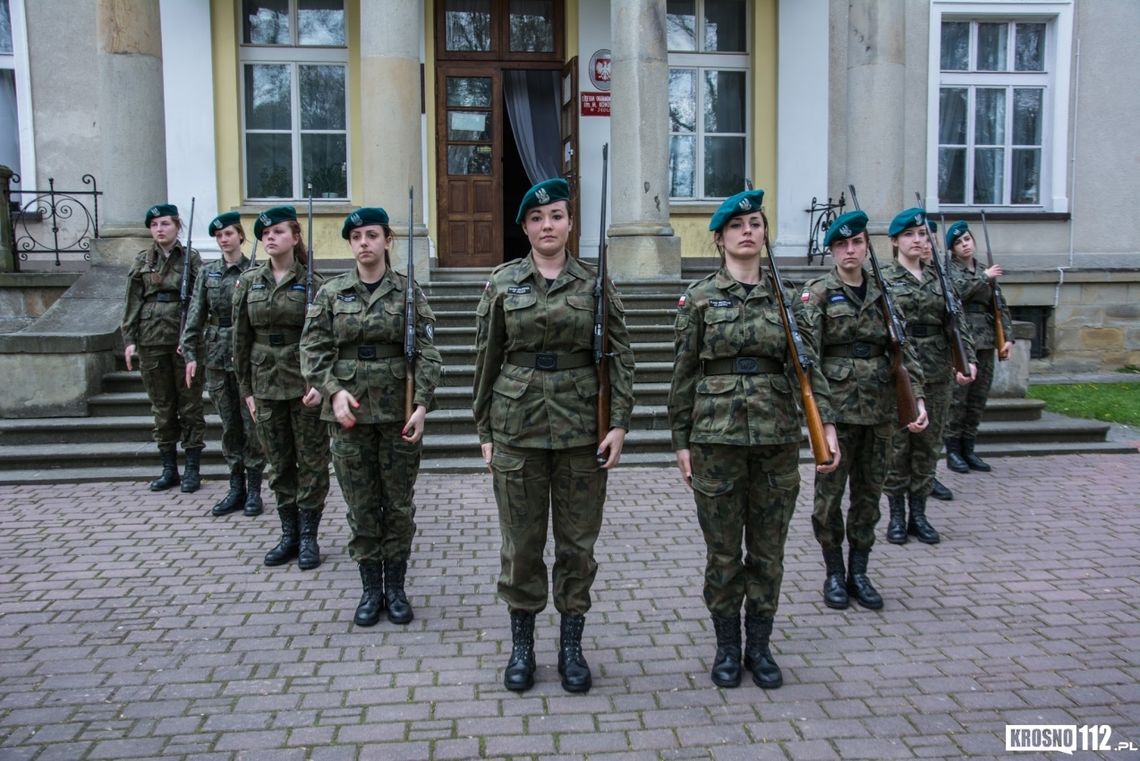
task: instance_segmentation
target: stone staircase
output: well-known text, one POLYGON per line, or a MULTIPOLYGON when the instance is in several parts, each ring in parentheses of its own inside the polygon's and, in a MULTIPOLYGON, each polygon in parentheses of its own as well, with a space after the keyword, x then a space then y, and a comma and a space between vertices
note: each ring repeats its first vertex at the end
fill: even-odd
MULTIPOLYGON (((111 481, 140 481, 155 477, 158 471, 157 453, 150 436, 152 418, 139 373, 119 369, 104 375, 102 392, 89 398, 86 417, 10 419, 0 420, 0 483, 111 481)), ((426 288, 437 318, 436 340, 445 361, 437 397, 438 409, 429 414, 422 469, 429 472, 473 471, 483 468, 471 413, 471 388, 474 370, 474 311, 482 289, 482 281, 436 282, 426 288)), ((673 465, 666 404, 673 363, 672 320, 681 285, 675 282, 643 282, 620 284, 637 361, 634 416, 622 459, 623 465, 673 465)), ((978 452, 985 457, 1070 453, 1132 452, 1136 449, 1106 441, 1108 424, 1042 415, 1043 402, 1023 399, 990 399, 979 437, 978 452)), ((211 413, 207 417, 207 447, 203 457, 203 474, 208 478, 225 478, 226 471, 220 449, 220 420, 211 413)), ((800 452, 804 462, 810 458, 806 447, 800 452)))

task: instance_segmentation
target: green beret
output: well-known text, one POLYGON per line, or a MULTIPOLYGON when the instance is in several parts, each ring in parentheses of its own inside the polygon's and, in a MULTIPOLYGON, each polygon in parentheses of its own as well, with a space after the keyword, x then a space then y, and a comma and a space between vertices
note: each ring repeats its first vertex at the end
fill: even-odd
POLYGON ((569 201, 570 197, 569 186, 566 180, 562 178, 552 178, 541 182, 530 188, 524 196, 520 204, 515 220, 516 224, 522 224, 527 211, 532 208, 547 205, 559 201, 569 201))
POLYGON ((371 225, 389 225, 389 217, 386 211, 380 207, 362 207, 347 215, 344 221, 341 232, 342 238, 348 240, 351 230, 356 228, 371 225))
POLYGON ((869 220, 867 214, 859 209, 840 215, 829 225, 824 241, 824 247, 828 247, 834 242, 851 238, 865 231, 869 220))
POLYGON ((149 228, 151 221, 155 218, 165 216, 169 216, 177 218, 179 213, 176 205, 172 204, 157 204, 148 209, 145 216, 145 226, 149 228))
POLYGON ((239 212, 233 211, 220 214, 211 221, 208 227, 208 235, 213 236, 226 227, 240 224, 241 218, 239 212))
POLYGON ((260 240, 264 229, 284 221, 297 221, 296 209, 292 206, 277 206, 266 210, 259 215, 256 220, 254 226, 254 236, 260 240))
POLYGON ((903 231, 911 227, 925 226, 926 222, 926 213, 924 209, 917 207, 912 207, 897 214, 891 221, 888 232, 889 237, 894 237, 903 231))
POLYGON ((935 233, 937 232, 938 226, 936 222, 932 219, 928 219, 928 223, 930 228, 930 232, 935 233))
POLYGON ((732 217, 761 210, 764 193, 762 188, 740 192, 726 199, 717 210, 710 220, 708 228, 710 231, 719 232, 732 217))
POLYGON ((970 232, 966 221, 962 220, 958 220, 950 225, 947 230, 945 236, 945 245, 947 249, 952 249, 959 238, 966 233, 970 232))

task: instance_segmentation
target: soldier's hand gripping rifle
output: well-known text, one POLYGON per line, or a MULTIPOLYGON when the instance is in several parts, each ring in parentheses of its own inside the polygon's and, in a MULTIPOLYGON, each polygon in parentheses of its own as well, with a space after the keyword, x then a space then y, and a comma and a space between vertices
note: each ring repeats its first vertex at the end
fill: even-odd
POLYGON ((189 311, 191 296, 190 282, 191 268, 191 246, 192 230, 195 210, 196 198, 192 196, 190 215, 187 230, 186 248, 183 254, 184 258, 182 276, 180 288, 180 320, 179 337, 184 332, 189 311))
POLYGON ((313 196, 312 184, 310 181, 307 185, 308 194, 307 223, 307 241, 306 246, 307 250, 306 293, 306 304, 313 304, 316 295, 314 287, 315 253, 313 249, 313 196))
POLYGON ((968 377, 970 373, 967 350, 961 332, 961 308, 940 256, 935 233, 930 224, 929 215, 925 213, 925 203, 920 194, 916 191, 915 195, 920 207, 924 210, 923 218, 932 250, 932 262, 936 271, 944 298, 946 317, 946 331, 952 354, 952 363, 956 372, 968 377))
MULTIPOLYGON (((809 374, 813 365, 812 361, 806 350, 795 318, 785 294, 777 263, 769 244, 767 230, 765 227, 764 246, 769 263, 768 272, 771 282, 771 287, 779 305, 789 355, 793 360, 793 367, 799 386, 802 407, 805 415, 810 446, 817 466, 832 464, 834 458, 826 438, 820 413, 814 397, 809 374)), ((750 180, 745 180, 746 188, 752 190, 752 184, 750 180)))
MULTIPOLYGON (((1006 339, 1002 316, 1002 300, 1001 290, 996 278, 992 278, 990 282, 992 291, 995 344, 999 361, 1006 361, 1009 357, 1003 354, 1003 350, 1006 343, 1006 339)), ((985 241, 988 266, 992 268, 994 264, 988 231, 988 227, 984 209, 980 212, 985 241)))
MULTIPOLYGON (((907 426, 918 418, 917 404, 910 375, 903 363, 906 344, 908 340, 903 324, 899 317, 876 257, 871 240, 870 233, 866 232, 869 259, 874 279, 881 293, 880 305, 887 328, 891 351, 891 373, 895 384, 896 398, 897 420, 900 426, 907 426)), ((854 185, 848 185, 853 207, 857 210, 861 210, 854 185)))
POLYGON ((406 362, 405 375, 405 385, 404 418, 405 422, 412 417, 415 386, 414 378, 415 362, 417 352, 415 343, 416 327, 416 310, 415 295, 413 235, 414 217, 414 188, 409 186, 409 197, 407 273, 404 305, 405 311, 404 353, 406 362))
MULTIPOLYGON (((608 167, 608 143, 604 143, 602 149, 603 164, 602 169, 601 202, 598 264, 594 288, 595 311, 592 344, 593 359, 596 366, 598 383, 598 393, 596 401, 596 414, 597 440, 599 448, 609 431, 611 418, 611 390, 609 377, 608 298, 606 290, 607 265, 606 225, 608 167)), ((608 458, 598 454, 597 461, 599 466, 603 466, 608 458)))

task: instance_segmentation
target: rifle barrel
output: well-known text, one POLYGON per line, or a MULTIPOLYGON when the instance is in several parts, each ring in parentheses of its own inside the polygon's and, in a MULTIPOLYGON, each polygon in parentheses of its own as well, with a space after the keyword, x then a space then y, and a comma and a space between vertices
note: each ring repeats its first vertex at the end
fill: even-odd
POLYGON ((413 411, 414 390, 415 388, 414 377, 416 353, 415 342, 416 320, 414 268, 414 187, 409 187, 409 196, 407 272, 405 294, 405 357, 406 361, 405 376, 405 420, 410 419, 413 411))

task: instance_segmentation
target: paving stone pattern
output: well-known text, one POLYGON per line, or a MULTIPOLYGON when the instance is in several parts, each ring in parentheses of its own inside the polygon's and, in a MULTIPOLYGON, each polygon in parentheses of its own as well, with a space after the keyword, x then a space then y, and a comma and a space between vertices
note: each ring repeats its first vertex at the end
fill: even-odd
MULTIPOLYGON (((510 645, 506 611, 493 595, 499 548, 497 520, 488 475, 423 475, 418 490, 418 533, 408 582, 417 617, 409 627, 352 625, 360 578, 345 551, 344 503, 334 483, 321 540, 326 562, 313 572, 261 566, 261 555, 276 540, 277 516, 209 518, 205 513, 226 487, 214 480, 196 495, 150 494, 142 483, 24 486, 0 488, 5 530, 0 547, 0 760, 186 759, 196 761, 324 761, 488 759, 870 759, 1035 757, 1004 752, 1005 724, 1110 724, 1116 741, 1140 742, 1140 585, 1137 456, 1101 455, 994 460, 995 474, 947 477, 960 499, 928 509, 943 544, 876 545, 870 570, 887 603, 883 611, 829 611, 821 601, 822 562, 810 528, 810 480, 806 480, 792 528, 773 649, 786 677, 780 690, 713 688, 707 677, 715 642, 699 593, 704 553, 692 499, 672 469, 621 468, 613 474, 598 558, 601 566, 583 643, 595 678, 587 696, 562 692, 556 670, 557 617, 552 607, 540 615, 537 633, 538 685, 528 694, 507 693, 499 680, 510 645)), ((1135 759, 1137 752, 1112 751, 1098 757, 1135 759)))

